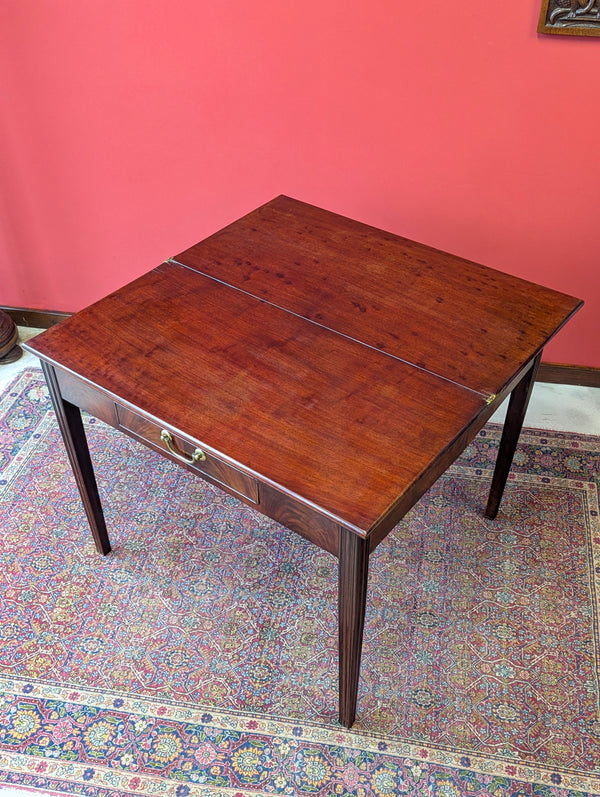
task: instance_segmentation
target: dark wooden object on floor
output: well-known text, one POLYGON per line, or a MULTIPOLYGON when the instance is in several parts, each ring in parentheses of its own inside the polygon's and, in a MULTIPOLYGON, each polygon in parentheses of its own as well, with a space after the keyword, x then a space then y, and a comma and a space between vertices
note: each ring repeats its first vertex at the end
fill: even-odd
POLYGON ((18 339, 18 330, 11 316, 0 309, 0 364, 13 362, 19 359, 22 354, 21 348, 17 345, 18 339))
POLYGON ((84 409, 272 517, 339 558, 339 614, 340 722, 350 728, 355 718, 370 553, 463 450, 505 397, 513 393, 486 513, 497 513, 543 346, 582 305, 579 300, 285 197, 281 196, 29 342, 26 347, 44 361, 47 381, 98 549, 105 554, 111 549, 77 407, 84 409))

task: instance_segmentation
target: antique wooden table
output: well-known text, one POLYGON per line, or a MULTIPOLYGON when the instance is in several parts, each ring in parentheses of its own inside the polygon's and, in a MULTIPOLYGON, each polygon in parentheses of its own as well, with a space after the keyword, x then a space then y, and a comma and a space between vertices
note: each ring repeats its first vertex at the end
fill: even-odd
POLYGON ((32 340, 25 347, 41 358, 56 414, 98 550, 107 555, 110 546, 79 407, 203 477, 339 558, 339 720, 349 728, 355 719, 370 553, 469 443, 507 395, 512 393, 485 515, 496 516, 544 345, 582 305, 579 300, 285 197, 281 196, 32 340))

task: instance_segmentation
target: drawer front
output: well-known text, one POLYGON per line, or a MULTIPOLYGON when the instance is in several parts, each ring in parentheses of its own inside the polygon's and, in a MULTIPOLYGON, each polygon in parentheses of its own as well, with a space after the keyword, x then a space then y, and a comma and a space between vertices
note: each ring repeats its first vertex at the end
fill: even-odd
POLYGON ((187 467, 222 487, 253 502, 258 504, 258 486, 256 480, 240 471, 211 454, 200 449, 195 445, 171 432, 167 427, 162 427, 117 404, 116 413, 120 428, 142 441, 149 443, 171 458, 185 462, 187 467))
POLYGON ((88 412, 109 425, 114 427, 116 422, 115 413, 115 406, 113 400, 93 387, 69 373, 57 368, 55 370, 62 397, 76 406, 88 412))

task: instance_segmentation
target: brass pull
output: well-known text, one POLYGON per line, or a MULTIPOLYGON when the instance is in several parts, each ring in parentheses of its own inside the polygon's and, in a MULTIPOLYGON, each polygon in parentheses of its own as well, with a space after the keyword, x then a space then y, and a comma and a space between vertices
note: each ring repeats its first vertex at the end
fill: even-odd
POLYGON ((206 460, 206 454, 200 449, 198 447, 190 457, 182 453, 175 448, 173 438, 171 434, 168 430, 163 429, 161 432, 161 440, 165 443, 167 448, 171 454, 181 461, 187 464, 194 464, 198 462, 206 460))

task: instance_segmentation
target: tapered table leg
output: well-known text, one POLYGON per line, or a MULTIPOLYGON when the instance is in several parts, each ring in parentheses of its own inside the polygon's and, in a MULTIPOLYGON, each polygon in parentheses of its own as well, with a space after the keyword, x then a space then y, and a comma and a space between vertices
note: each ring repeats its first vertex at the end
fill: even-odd
POLYGON ((366 602, 368 574, 369 546, 368 542, 357 535, 340 528, 339 583, 338 599, 339 609, 339 721, 343 726, 350 728, 355 719, 366 602))
POLYGON ((491 487, 485 512, 485 516, 491 519, 495 518, 497 514, 511 466, 535 380, 541 358, 541 351, 534 360, 531 367, 513 390, 510 397, 491 487))
POLYGON ((97 550, 104 555, 108 554, 111 548, 86 437, 79 408, 62 398, 54 367, 43 361, 41 363, 59 426, 92 533, 97 550))

